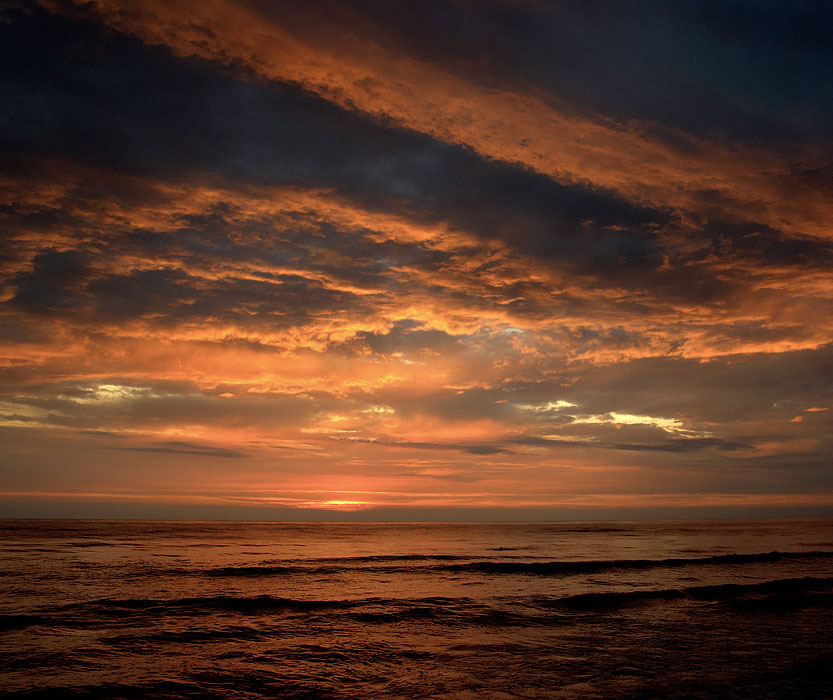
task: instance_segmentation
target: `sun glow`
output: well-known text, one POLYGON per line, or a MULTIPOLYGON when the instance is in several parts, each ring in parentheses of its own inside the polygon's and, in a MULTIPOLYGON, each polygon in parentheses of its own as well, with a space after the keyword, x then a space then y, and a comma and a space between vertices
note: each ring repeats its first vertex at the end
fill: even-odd
POLYGON ((349 511, 363 510, 373 506, 373 504, 361 501, 343 500, 329 500, 318 502, 310 502, 303 507, 318 508, 328 510, 349 511))

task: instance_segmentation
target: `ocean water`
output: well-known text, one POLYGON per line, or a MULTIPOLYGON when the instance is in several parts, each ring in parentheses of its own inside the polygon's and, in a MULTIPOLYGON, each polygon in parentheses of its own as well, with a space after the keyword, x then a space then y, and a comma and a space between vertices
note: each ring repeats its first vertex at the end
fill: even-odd
POLYGON ((157 522, 0 520, 0 688, 5 698, 747 698, 833 698, 833 520, 761 521, 447 524, 157 522))

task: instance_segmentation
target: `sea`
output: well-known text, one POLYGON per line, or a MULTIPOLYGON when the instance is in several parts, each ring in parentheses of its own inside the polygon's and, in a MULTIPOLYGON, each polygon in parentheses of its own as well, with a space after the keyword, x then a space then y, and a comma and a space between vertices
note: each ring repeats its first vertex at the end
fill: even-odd
POLYGON ((228 698, 234 700, 271 698, 833 698, 833 520, 728 520, 714 521, 503 523, 319 523, 0 520, 0 695, 7 698, 228 698))

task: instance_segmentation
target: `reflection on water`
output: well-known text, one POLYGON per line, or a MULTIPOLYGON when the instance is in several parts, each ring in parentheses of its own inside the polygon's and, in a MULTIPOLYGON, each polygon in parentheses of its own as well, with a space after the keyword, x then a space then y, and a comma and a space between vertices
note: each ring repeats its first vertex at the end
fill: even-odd
POLYGON ((0 679, 8 697, 83 697, 250 698, 273 697, 721 697, 822 698, 833 694, 833 520, 632 523, 492 524, 359 524, 0 521, 0 553, 3 563, 0 603, 0 679))

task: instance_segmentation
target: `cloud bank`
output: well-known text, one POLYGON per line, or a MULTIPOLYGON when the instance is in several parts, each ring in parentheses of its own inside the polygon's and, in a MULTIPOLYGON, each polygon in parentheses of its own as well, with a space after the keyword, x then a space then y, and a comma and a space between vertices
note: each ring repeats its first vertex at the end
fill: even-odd
POLYGON ((372 1, 293 3, 98 0, 12 3, 0 17, 0 145, 0 430, 4 442, 0 487, 8 512, 48 512, 50 502, 73 503, 92 516, 101 501, 171 507, 313 509, 343 502, 371 513, 538 513, 554 518, 582 507, 614 515, 642 508, 833 508, 833 303, 832 109, 823 87, 831 80, 830 8, 826 5, 648 3, 631 10, 602 3, 429 2, 399 6, 372 1))

